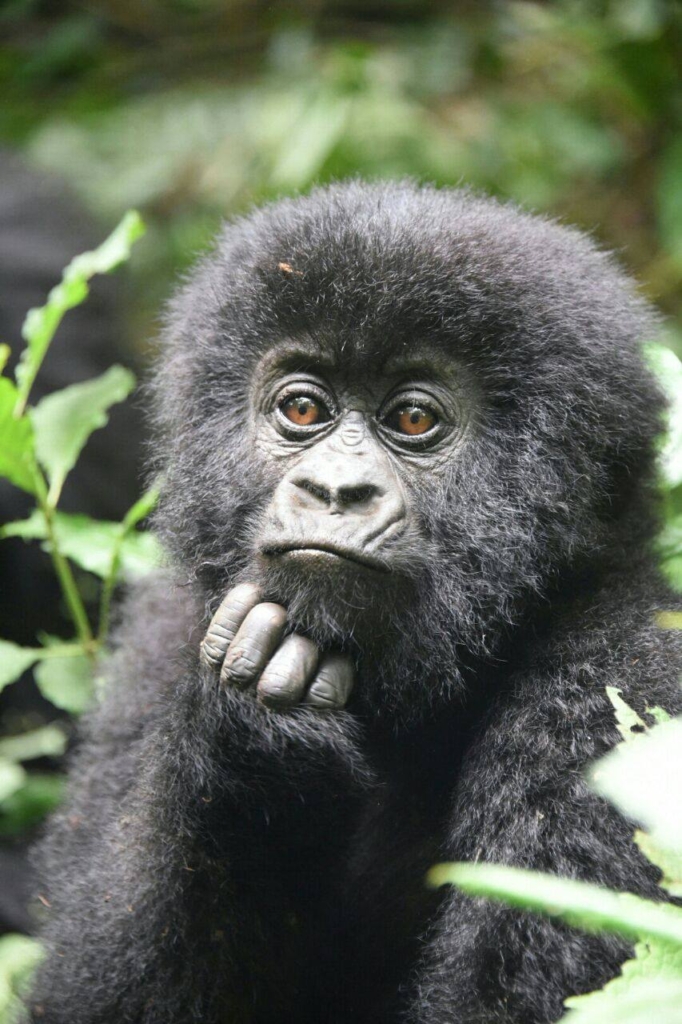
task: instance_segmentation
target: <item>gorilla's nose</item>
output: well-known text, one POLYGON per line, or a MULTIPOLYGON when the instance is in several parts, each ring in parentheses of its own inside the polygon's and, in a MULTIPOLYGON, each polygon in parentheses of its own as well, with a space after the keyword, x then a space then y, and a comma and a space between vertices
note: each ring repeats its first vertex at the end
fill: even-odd
POLYGON ((318 472, 297 477, 291 481, 295 491, 295 499, 299 506, 312 511, 322 511, 334 514, 342 514, 346 512, 357 514, 372 512, 384 492, 378 484, 361 479, 341 481, 333 479, 333 464, 318 472))

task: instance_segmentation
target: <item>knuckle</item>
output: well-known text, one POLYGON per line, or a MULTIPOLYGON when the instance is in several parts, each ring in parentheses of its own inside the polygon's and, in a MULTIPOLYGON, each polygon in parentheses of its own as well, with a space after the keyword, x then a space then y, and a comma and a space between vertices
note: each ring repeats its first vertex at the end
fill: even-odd
POLYGON ((253 656, 246 652, 240 650, 234 653, 229 660, 226 659, 223 664, 222 677, 228 681, 241 682, 248 681, 254 676, 258 669, 258 665, 253 656))
POLYGON ((258 696, 261 701, 267 704, 287 705, 291 705, 297 702, 298 697, 296 692, 290 689, 262 688, 259 685, 258 692, 258 696))
POLYGON ((343 707, 344 702, 339 696, 334 689, 323 684, 315 684, 310 690, 308 694, 308 702, 311 706, 323 709, 338 709, 343 707))
POLYGON ((279 692, 292 689, 292 680, 289 672, 282 670, 267 670, 261 677, 259 684, 259 689, 279 692))
POLYGON ((203 663, 212 668, 219 667, 223 660, 224 652, 216 649, 205 643, 202 643, 200 650, 200 657, 203 663))
POLYGON ((233 634, 233 626, 224 621, 220 622, 214 620, 211 624, 207 633, 207 639, 217 644, 230 639, 233 634))

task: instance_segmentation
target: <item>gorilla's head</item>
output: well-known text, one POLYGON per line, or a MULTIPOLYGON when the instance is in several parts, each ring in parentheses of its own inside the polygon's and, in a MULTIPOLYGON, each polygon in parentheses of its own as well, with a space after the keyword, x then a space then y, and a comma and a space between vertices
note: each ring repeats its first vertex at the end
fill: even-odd
POLYGON ((419 678, 457 685, 463 658, 493 657, 530 607, 562 579, 588 571, 650 530, 647 506, 653 443, 660 422, 661 398, 643 366, 638 344, 651 330, 649 312, 608 257, 575 231, 465 192, 397 185, 351 183, 275 204, 228 226, 171 306, 156 390, 161 462, 167 475, 160 525, 183 570, 213 605, 234 582, 254 579, 289 609, 290 621, 321 644, 354 648, 395 695, 419 678))

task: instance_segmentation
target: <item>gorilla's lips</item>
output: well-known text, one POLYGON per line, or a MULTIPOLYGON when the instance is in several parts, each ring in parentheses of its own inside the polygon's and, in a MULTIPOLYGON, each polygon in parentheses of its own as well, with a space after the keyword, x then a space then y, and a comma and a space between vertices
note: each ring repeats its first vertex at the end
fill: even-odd
POLYGON ((276 557, 297 556, 345 560, 361 566, 366 569, 386 573, 391 571, 387 562, 375 556, 344 545, 339 545, 328 542, 297 541, 265 546, 261 552, 268 557, 276 557))

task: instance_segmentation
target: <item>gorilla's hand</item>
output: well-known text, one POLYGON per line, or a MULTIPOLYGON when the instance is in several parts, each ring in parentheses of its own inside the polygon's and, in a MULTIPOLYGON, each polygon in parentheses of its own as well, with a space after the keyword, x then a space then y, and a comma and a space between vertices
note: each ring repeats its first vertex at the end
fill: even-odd
POLYGON ((344 708, 353 687, 355 673, 349 656, 333 652, 321 653, 317 646, 307 638, 294 633, 282 639, 288 614, 281 605, 263 602, 261 589, 253 584, 242 584, 229 591, 212 619, 201 645, 201 660, 220 674, 221 685, 234 687, 252 692, 262 703, 271 708, 287 709, 299 703, 318 709, 330 710, 344 708))

